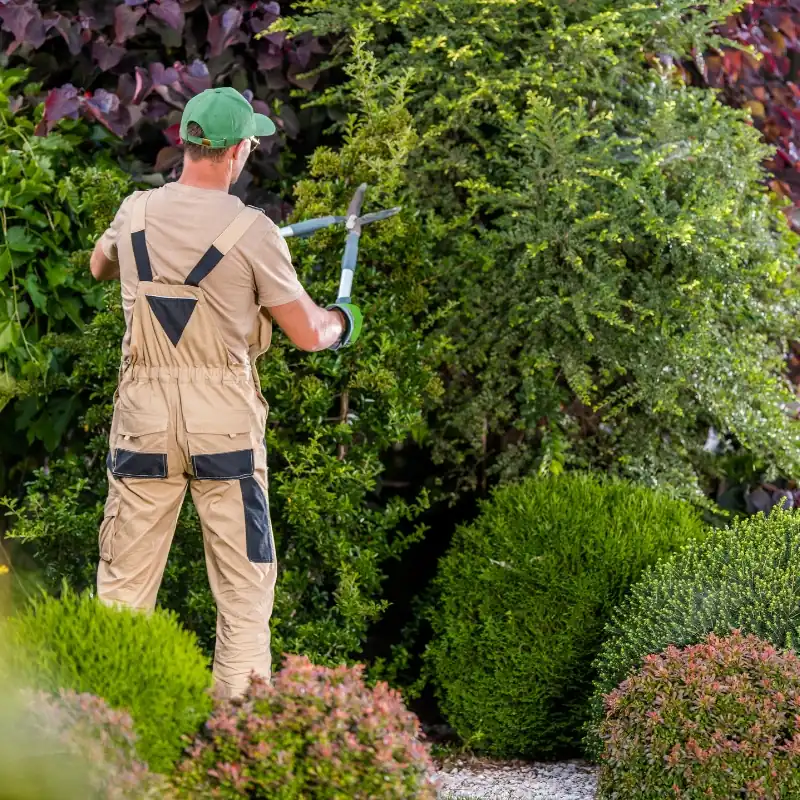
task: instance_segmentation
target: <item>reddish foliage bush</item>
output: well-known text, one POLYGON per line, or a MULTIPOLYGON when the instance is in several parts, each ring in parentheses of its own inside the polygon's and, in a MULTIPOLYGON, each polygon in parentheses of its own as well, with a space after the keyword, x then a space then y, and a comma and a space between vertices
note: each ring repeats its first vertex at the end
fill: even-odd
POLYGON ((598 797, 604 800, 629 800, 657 798, 705 799, 760 798, 767 800, 800 796, 800 659, 792 652, 781 652, 754 636, 735 631, 727 638, 711 634, 704 643, 681 649, 671 646, 663 654, 646 656, 642 669, 605 697, 606 716, 600 731, 604 745, 598 797))
MULTIPOLYGON (((31 80, 42 81, 47 92, 40 135, 50 131, 59 119, 81 116, 100 123, 133 147, 136 159, 152 164, 157 172, 169 173, 180 161, 179 118, 186 101, 211 85, 228 84, 242 90, 258 111, 269 115, 290 139, 302 133, 304 146, 313 147, 315 134, 325 122, 321 109, 297 111, 291 97, 292 89, 314 89, 319 77, 313 72, 326 48, 321 40, 305 33, 291 38, 284 31, 267 32, 282 15, 281 6, 275 0, 227 4, 218 0, 0 0, 0 47, 4 48, 12 66, 23 65, 32 68, 31 80)), ((279 157, 279 139, 265 139, 255 159, 266 177, 277 178, 274 166, 279 157)), ((12 102, 17 108, 22 96, 12 102)))
POLYGON ((184 797, 265 798, 272 800, 321 800, 434 799, 437 793, 431 779, 432 763, 426 746, 422 743, 418 719, 406 709, 399 694, 381 682, 371 689, 363 683, 361 667, 318 668, 305 657, 290 656, 270 684, 255 677, 244 699, 218 702, 203 734, 193 744, 177 773, 176 784, 184 797))
POLYGON ((725 100, 735 106, 748 108, 756 125, 770 143, 776 146, 776 154, 768 165, 774 176, 771 186, 778 193, 791 199, 794 206, 792 217, 795 225, 800 224, 800 111, 798 107, 800 95, 800 2, 796 0, 756 0, 722 27, 719 33, 736 42, 751 47, 760 59, 734 47, 696 61, 705 81, 711 86, 722 90, 725 100))
POLYGON ((43 741, 56 741, 62 745, 67 753, 77 758, 85 768, 87 781, 92 791, 92 797, 98 800, 141 800, 168 797, 166 782, 148 770, 147 766, 138 759, 132 719, 127 712, 114 710, 102 699, 90 694, 79 694, 72 691, 62 691, 59 696, 54 697, 45 693, 31 693, 26 705, 32 730, 41 732, 43 741))

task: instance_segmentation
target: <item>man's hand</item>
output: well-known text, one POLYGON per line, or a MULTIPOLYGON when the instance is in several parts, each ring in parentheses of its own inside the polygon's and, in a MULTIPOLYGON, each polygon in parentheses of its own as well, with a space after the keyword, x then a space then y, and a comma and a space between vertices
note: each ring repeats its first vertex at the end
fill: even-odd
POLYGON ((320 307, 304 292, 299 299, 282 305, 268 307, 270 314, 293 343, 300 349, 311 352, 327 349, 339 342, 346 333, 348 323, 345 311, 341 309, 329 310, 320 307))
POLYGON ((108 258, 102 248, 99 240, 93 251, 90 261, 90 270, 93 277, 99 281, 119 279, 119 266, 118 262, 108 258))
POLYGON ((351 303, 338 303, 329 307, 329 310, 338 310, 344 315, 347 325, 342 337, 336 342, 330 346, 330 349, 335 350, 348 346, 356 342, 360 335, 363 323, 363 315, 359 307, 351 303))

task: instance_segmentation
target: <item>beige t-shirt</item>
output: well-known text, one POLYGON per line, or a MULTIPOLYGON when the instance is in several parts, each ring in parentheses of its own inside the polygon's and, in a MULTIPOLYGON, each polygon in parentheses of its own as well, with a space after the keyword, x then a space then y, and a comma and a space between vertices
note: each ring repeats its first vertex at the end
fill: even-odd
MULTIPOLYGON (((264 214, 256 220, 238 242, 200 283, 227 346, 235 359, 245 364, 248 350, 247 340, 254 328, 259 308, 281 305, 299 298, 304 290, 297 278, 288 248, 276 225, 264 214)), ((216 238, 245 206, 237 197, 219 190, 197 188, 178 183, 170 183, 151 192, 146 211, 145 234, 153 275, 170 284, 181 284, 216 238)), ((126 323, 126 331, 123 343, 123 355, 128 355, 132 314, 138 280, 130 233, 133 202, 142 192, 136 192, 124 200, 111 225, 100 238, 102 250, 109 259, 119 261, 122 302, 126 323)))

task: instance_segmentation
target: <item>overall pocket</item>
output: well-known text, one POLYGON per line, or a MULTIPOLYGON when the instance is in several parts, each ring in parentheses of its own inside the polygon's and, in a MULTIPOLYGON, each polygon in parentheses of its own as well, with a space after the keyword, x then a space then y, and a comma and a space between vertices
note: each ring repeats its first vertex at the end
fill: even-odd
POLYGON ((253 422, 249 413, 244 411, 220 410, 211 415, 205 410, 192 410, 184 408, 189 453, 195 478, 199 480, 238 480, 252 476, 254 472, 254 457, 251 434, 253 422))
POLYGON ((115 413, 115 433, 110 462, 112 474, 119 478, 166 478, 168 473, 167 462, 167 441, 168 421, 167 412, 155 413, 118 407, 115 413))
POLYGON ((114 551, 113 552, 114 539, 121 498, 112 488, 106 501, 103 520, 100 527, 99 534, 99 543, 100 557, 102 560, 110 563, 113 559, 114 551))

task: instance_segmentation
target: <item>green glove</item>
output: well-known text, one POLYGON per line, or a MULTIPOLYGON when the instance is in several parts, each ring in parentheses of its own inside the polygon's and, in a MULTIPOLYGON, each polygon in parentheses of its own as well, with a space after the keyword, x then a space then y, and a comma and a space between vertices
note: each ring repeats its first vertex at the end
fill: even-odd
POLYGON ((328 310, 340 310, 345 317, 346 321, 345 331, 339 340, 328 348, 332 350, 338 350, 343 347, 349 346, 357 341, 361 333, 363 321, 363 315, 359 307, 351 303, 338 302, 328 307, 328 310))

